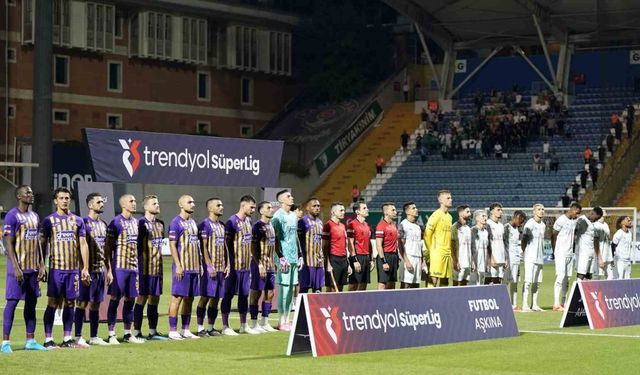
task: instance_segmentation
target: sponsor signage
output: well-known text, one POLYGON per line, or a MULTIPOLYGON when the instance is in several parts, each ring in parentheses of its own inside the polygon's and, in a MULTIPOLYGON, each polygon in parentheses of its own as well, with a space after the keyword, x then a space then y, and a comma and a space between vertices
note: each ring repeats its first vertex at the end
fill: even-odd
POLYGON ((347 129, 320 154, 315 160, 315 164, 319 175, 322 175, 355 141, 379 119, 383 111, 381 105, 376 101, 372 101, 366 108, 347 129))
POLYGON ((97 181, 109 182, 231 186, 277 186, 283 147, 283 141, 258 140, 143 132, 86 128, 84 132, 86 142, 89 148, 94 172, 97 181))
POLYGON ((298 298, 294 320, 295 324, 290 335, 287 355, 309 352, 314 356, 320 356, 430 345, 466 341, 518 336, 518 330, 505 285, 482 286, 354 292, 303 294, 298 298))
POLYGON ((466 73, 467 71, 467 60, 465 59, 459 59, 461 60, 456 60, 455 64, 455 73, 466 73))
POLYGON ((640 324, 640 279, 628 279, 624 280, 612 280, 582 281, 573 284, 570 299, 570 307, 564 312, 560 327, 564 327, 572 325, 584 325, 588 323, 591 329, 595 329, 640 324))
POLYGON ((640 64, 640 50, 630 50, 629 63, 632 64, 640 64))

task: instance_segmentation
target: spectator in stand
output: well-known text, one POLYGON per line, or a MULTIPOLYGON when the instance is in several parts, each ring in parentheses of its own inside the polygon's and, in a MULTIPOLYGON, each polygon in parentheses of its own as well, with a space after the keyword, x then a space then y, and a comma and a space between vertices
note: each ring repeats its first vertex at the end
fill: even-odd
POLYGON ((568 196, 566 192, 565 193, 561 198, 563 208, 567 208, 570 206, 571 202, 571 197, 568 196))
POLYGON ((614 126, 615 136, 619 143, 622 139, 622 124, 618 117, 618 121, 614 123, 614 126))
POLYGON ((615 112, 610 116, 611 125, 615 125, 616 123, 620 121, 620 116, 615 112))
POLYGON ((382 169, 384 165, 385 162, 383 157, 382 157, 379 153, 375 161, 376 169, 376 173, 378 174, 382 174, 382 169))
POLYGON ((596 160, 592 159, 590 164, 589 167, 589 171, 592 181, 593 188, 595 189, 597 188, 598 170, 598 163, 596 160))
POLYGON ((540 154, 534 154, 533 158, 533 162, 532 167, 533 167, 533 171, 537 171, 536 172, 541 170, 541 159, 540 154))
POLYGON ((599 146, 598 151, 598 160, 603 163, 605 162, 607 150, 605 149, 604 142, 599 146))
POLYGON ((427 148, 428 147, 424 146, 420 148, 420 152, 421 162, 424 163, 427 159, 427 148))
POLYGON ((500 143, 496 143, 494 146, 494 150, 495 156, 497 159, 502 159, 503 150, 501 145, 500 143))
POLYGON ((591 160, 593 153, 590 147, 588 146, 587 146, 584 151, 583 154, 584 162, 585 164, 589 164, 591 160))
POLYGON ((404 152, 407 152, 408 149, 409 135, 405 129, 401 135, 401 144, 404 152))
POLYGON ((627 108, 627 133, 629 140, 632 136, 632 132, 634 127, 635 117, 635 108, 633 104, 634 103, 630 103, 627 108))
POLYGON ((578 199, 580 189, 580 185, 576 182, 574 181, 572 185, 572 197, 574 201, 577 201, 578 199))
POLYGON ((584 168, 579 172, 580 174, 580 184, 581 188, 586 189, 587 187, 587 181, 589 174, 589 173, 586 168, 588 167, 585 164, 585 168, 584 168))
POLYGON ((546 158, 547 158, 550 152, 550 145, 548 140, 545 140, 543 144, 543 157, 546 158))
POLYGON ((551 171, 551 160, 550 155, 546 155, 548 156, 544 158, 544 172, 546 172, 550 173, 551 171))
POLYGON ((554 150, 551 154, 551 160, 550 171, 555 171, 556 175, 559 169, 559 157, 555 151, 554 150))
POLYGON ((402 87, 404 97, 404 101, 407 102, 409 101, 409 84, 408 80, 405 80, 402 87))
POLYGON ((357 202, 360 196, 360 191, 357 184, 354 184, 352 188, 351 194, 352 200, 353 203, 357 202))
POLYGON ((551 137, 555 136, 556 130, 556 121, 555 114, 550 114, 548 118, 546 123, 547 129, 547 134, 551 137))
POLYGON ((422 122, 426 122, 429 121, 429 117, 427 112, 425 108, 423 108, 421 112, 421 120, 422 122))
POLYGON ((608 134, 605 141, 606 141, 607 148, 608 152, 613 153, 614 150, 615 140, 614 136, 612 134, 608 134))
POLYGON ((416 138, 416 150, 419 152, 422 147, 422 143, 423 137, 421 133, 419 133, 416 138))

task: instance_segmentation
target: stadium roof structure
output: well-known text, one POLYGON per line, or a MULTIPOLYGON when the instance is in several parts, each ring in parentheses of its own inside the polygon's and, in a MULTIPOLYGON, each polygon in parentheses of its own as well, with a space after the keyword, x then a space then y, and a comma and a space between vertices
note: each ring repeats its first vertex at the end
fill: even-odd
POLYGON ((611 46, 619 47, 640 44, 640 25, 636 24, 640 13, 640 2, 633 0, 430 0, 384 0, 388 5, 420 26, 421 31, 444 50, 454 50, 496 47, 502 45, 539 45, 545 42, 569 43, 582 48, 599 48, 611 46))

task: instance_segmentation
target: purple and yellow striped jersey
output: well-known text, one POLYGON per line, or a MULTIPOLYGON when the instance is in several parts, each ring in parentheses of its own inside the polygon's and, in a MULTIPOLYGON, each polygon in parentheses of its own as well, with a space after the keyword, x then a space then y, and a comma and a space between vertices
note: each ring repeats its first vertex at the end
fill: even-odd
POLYGON ((121 213, 112 220, 107 229, 107 237, 106 241, 113 245, 113 252, 111 261, 112 269, 120 269, 138 271, 137 247, 138 235, 138 221, 133 216, 127 219, 121 213))
POLYGON ((250 270, 252 233, 252 226, 250 218, 247 217, 243 220, 236 215, 232 215, 228 220, 225 226, 226 232, 226 238, 229 255, 229 261, 234 270, 241 271, 250 270))
MULTIPOLYGON (((197 226, 195 222, 192 218, 185 220, 180 216, 176 216, 172 221, 169 228, 169 240, 176 242, 176 247, 182 268, 185 273, 199 273, 201 269, 200 246, 197 226)), ((175 270, 175 263, 172 268, 175 270)))
POLYGON ((324 256, 322 250, 322 234, 323 224, 321 219, 312 217, 312 216, 308 214, 298 221, 298 233, 304 259, 305 265, 315 267, 324 267, 324 256))
POLYGON ((144 216, 138 220, 138 264, 139 272, 143 275, 162 275, 162 247, 164 236, 164 223, 158 219, 151 221, 144 216))
POLYGON ((253 243, 257 244, 260 252, 260 261, 266 271, 275 271, 274 259, 276 244, 276 235, 273 227, 271 223, 266 223, 260 220, 253 225, 252 232, 252 239, 253 243))
POLYGON ((217 273, 225 270, 227 263, 225 252, 225 228, 222 222, 217 220, 215 221, 207 218, 200 224, 199 228, 200 238, 207 241, 207 247, 203 250, 208 252, 214 269, 217 273))
POLYGON ((47 243, 49 250, 50 268, 63 271, 71 271, 78 270, 80 265, 79 246, 80 241, 78 237, 86 237, 86 233, 84 223, 82 219, 74 214, 64 215, 60 215, 56 212, 43 219, 41 232, 47 243))
POLYGON ((89 272, 102 272, 106 269, 104 263, 105 259, 104 248, 107 224, 101 219, 95 220, 90 217, 85 217, 83 219, 87 236, 87 241, 89 253, 89 272))
MULTIPOLYGON (((28 273, 37 271, 40 257, 38 243, 38 235, 39 217, 35 212, 31 211, 22 212, 17 208, 12 208, 6 215, 4 220, 3 237, 9 236, 13 237, 13 244, 18 264, 21 270, 28 273)), ((8 270, 13 270, 13 265, 11 261, 7 261, 7 266, 8 270)))

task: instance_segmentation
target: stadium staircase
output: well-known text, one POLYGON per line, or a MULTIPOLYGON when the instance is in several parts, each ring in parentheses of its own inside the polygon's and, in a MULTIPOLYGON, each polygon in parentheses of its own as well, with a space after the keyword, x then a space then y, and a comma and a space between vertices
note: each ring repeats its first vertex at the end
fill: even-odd
POLYGON ((640 166, 638 166, 635 171, 629 182, 617 201, 615 206, 626 207, 635 207, 640 209, 640 166))
POLYGON ((411 134, 419 126, 420 116, 414 113, 414 103, 395 103, 387 110, 378 126, 369 131, 359 143, 337 166, 324 180, 324 181, 312 195, 319 198, 324 212, 328 213, 331 202, 340 201, 348 205, 351 201, 351 188, 356 183, 361 190, 376 176, 375 161, 378 154, 382 155, 386 162, 381 179, 389 178, 397 168, 403 160, 394 156, 400 147, 400 136, 405 129, 411 134))
MULTIPOLYGON (((400 204, 405 201, 413 200, 421 207, 427 208, 435 206, 435 193, 441 189, 450 189, 454 195, 454 205, 465 203, 475 208, 485 207, 492 202, 499 201, 505 206, 518 207, 530 207, 533 203, 540 202, 548 206, 558 206, 560 198, 569 188, 576 175, 583 167, 582 153, 586 145, 596 150, 608 130, 610 114, 614 111, 620 112, 624 105, 638 96, 629 88, 617 87, 600 89, 586 89, 577 95, 575 103, 570 109, 570 117, 565 128, 573 134, 571 138, 557 136, 549 139, 551 149, 556 151, 560 159, 560 169, 558 173, 546 174, 532 171, 532 160, 535 153, 542 153, 543 138, 535 137, 529 141, 526 152, 512 152, 507 160, 499 160, 492 158, 473 160, 443 160, 440 154, 430 155, 425 163, 421 163, 420 156, 416 153, 410 155, 384 183, 376 194, 366 193, 371 200, 369 206, 376 207, 385 201, 392 201, 400 204)), ((461 99, 458 106, 464 116, 472 115, 473 97, 469 95, 461 99)), ((529 104, 531 99, 530 94, 524 94, 522 99, 529 104)))

